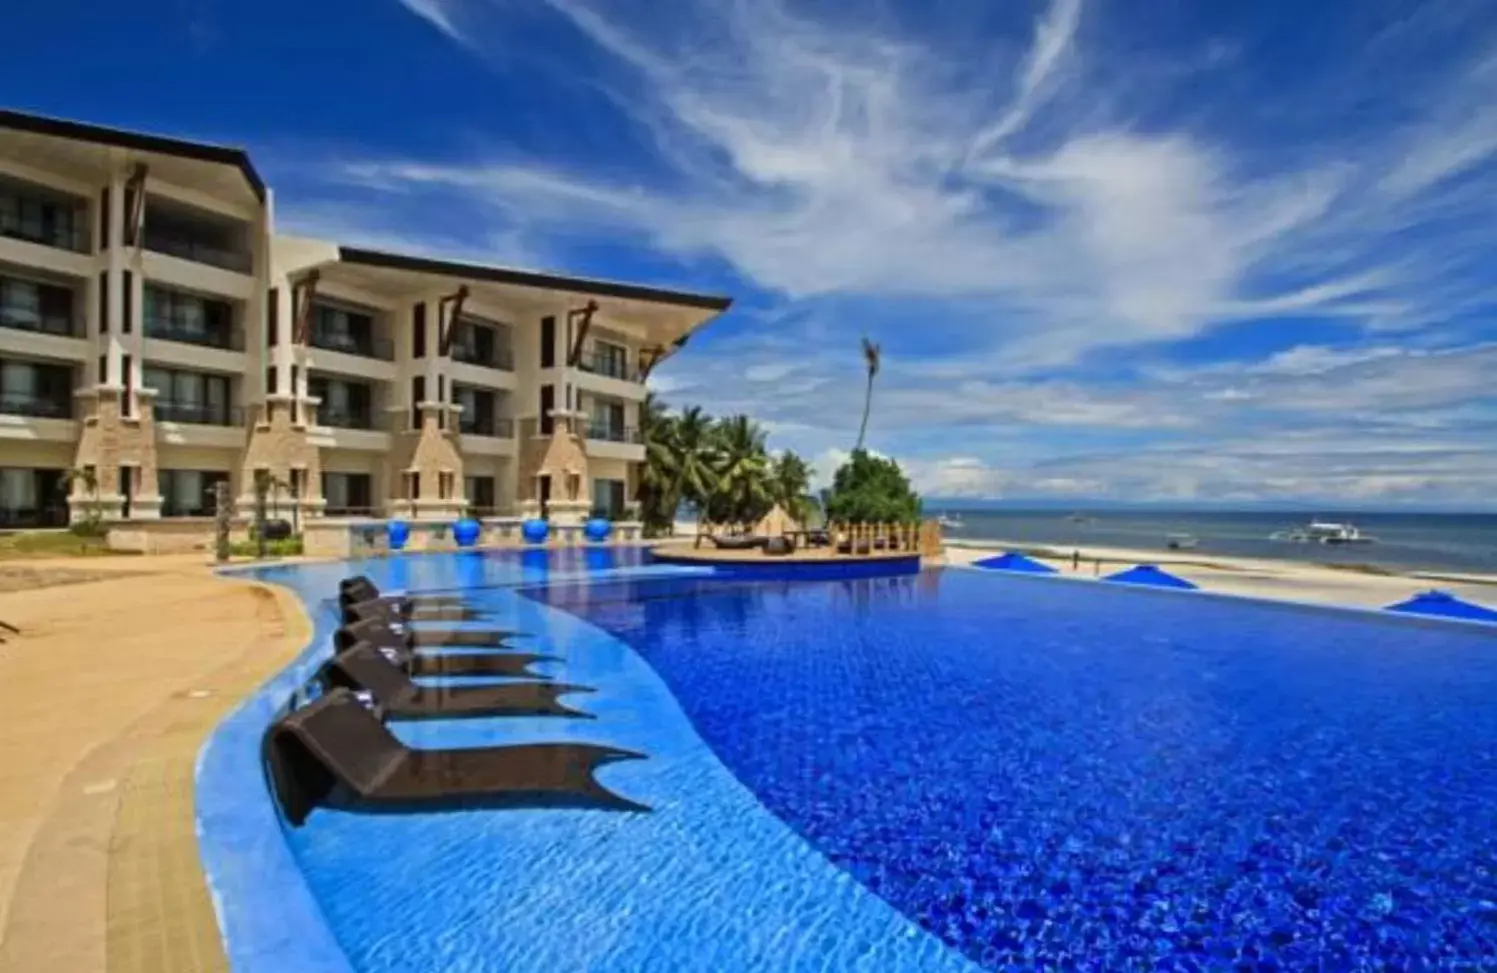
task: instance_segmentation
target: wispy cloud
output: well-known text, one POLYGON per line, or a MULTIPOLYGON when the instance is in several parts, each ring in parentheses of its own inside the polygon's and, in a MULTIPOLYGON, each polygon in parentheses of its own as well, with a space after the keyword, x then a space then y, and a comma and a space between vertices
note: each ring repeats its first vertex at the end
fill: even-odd
MULTIPOLYGON (((1175 90, 1127 92, 1129 52, 1110 47, 1117 11, 1081 0, 1035 3, 1014 47, 976 45, 939 4, 914 23, 892 23, 884 7, 818 8, 818 18, 778 2, 669 4, 544 0, 544 7, 606 58, 594 79, 649 139, 657 164, 625 170, 594 163, 608 151, 582 134, 565 160, 506 151, 360 159, 324 173, 345 188, 455 201, 559 252, 578 238, 619 240, 680 261, 709 262, 762 291, 804 334, 794 349, 693 344, 689 374, 665 371, 675 394, 763 416, 799 448, 818 455, 840 447, 856 413, 857 365, 843 350, 819 351, 828 335, 852 349, 857 331, 870 330, 892 350, 878 393, 875 430, 936 482, 1000 489, 1018 475, 1062 493, 1147 476, 1167 494, 1248 489, 1230 484, 1259 476, 1269 493, 1306 488, 1312 451, 1269 462, 1251 444, 1281 427, 1342 428, 1350 441, 1438 428, 1449 441, 1438 456, 1455 465, 1484 452, 1468 430, 1490 415, 1482 371, 1496 368, 1485 319, 1497 306, 1490 265, 1497 256, 1497 46, 1476 32, 1404 103, 1389 96, 1379 126, 1323 124, 1316 138, 1288 145, 1230 124, 1241 104, 1194 104, 1189 73, 1169 74, 1175 90), (1153 353, 1248 327, 1283 334, 1277 347, 1244 353, 1223 345, 1226 364, 1147 368, 1153 353), (1078 458, 1108 436, 1136 443, 1131 453, 1084 462, 1078 458), (1016 429, 1065 430, 1065 447, 1016 429), (949 430, 988 430, 978 450, 949 430), (1340 336, 1336 345, 1303 336, 1312 325, 1340 336), (1128 362, 1139 363, 1131 379, 1101 377, 1128 362)), ((517 41, 501 28, 510 6, 472 0, 402 0, 477 55, 503 62, 517 41)), ((1405 20, 1368 40, 1360 77, 1377 75, 1376 58, 1403 67, 1410 43, 1461 40, 1472 6, 1405 20)), ((1456 490, 1429 451, 1412 451, 1366 478, 1385 491, 1456 490), (1415 488, 1408 455, 1433 471, 1415 488)), ((1253 49, 1213 34, 1180 58, 1196 72, 1240 71, 1253 49)), ((1291 98, 1295 114, 1313 111, 1320 93, 1252 91, 1254 99, 1291 98)), ((1469 483, 1489 483, 1490 467, 1472 461, 1469 483)))

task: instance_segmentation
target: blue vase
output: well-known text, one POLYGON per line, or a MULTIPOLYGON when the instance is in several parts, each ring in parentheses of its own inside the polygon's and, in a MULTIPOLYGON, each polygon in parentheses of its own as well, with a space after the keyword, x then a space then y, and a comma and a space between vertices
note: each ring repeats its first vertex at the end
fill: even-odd
POLYGON ((549 525, 547 521, 540 519, 531 519, 524 522, 522 526, 522 537, 528 544, 544 544, 549 536, 549 525))
POLYGON ((584 537, 591 542, 602 542, 607 540, 612 531, 612 523, 606 519, 600 518, 594 518, 587 521, 584 526, 584 537))
POLYGON ((479 522, 470 518, 464 518, 458 520, 453 527, 453 537, 457 546, 461 548, 473 547, 477 542, 481 533, 481 526, 479 522))
POLYGON ((408 542, 410 534, 410 527, 406 522, 399 520, 391 520, 387 526, 387 536, 390 549, 394 551, 402 550, 408 542))

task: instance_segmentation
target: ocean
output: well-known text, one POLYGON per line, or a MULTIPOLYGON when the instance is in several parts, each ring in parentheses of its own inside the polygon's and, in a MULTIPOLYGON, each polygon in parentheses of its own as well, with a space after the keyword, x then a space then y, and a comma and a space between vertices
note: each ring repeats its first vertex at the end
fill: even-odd
POLYGON ((963 526, 945 530, 947 538, 958 541, 1007 540, 1023 545, 1067 550, 1089 546, 1112 546, 1167 551, 1167 534, 1187 533, 1199 542, 1192 554, 1278 558, 1318 563, 1361 564, 1408 570, 1497 573, 1497 514, 1442 514, 1374 513, 1339 515, 1323 510, 1300 513, 1281 511, 1222 512, 1191 510, 1102 510, 1073 513, 1054 509, 969 510, 952 507, 949 511, 927 504, 927 517, 947 513, 960 518, 963 526), (1376 539, 1373 543, 1348 545, 1309 544, 1269 540, 1272 533, 1305 525, 1312 520, 1349 522, 1376 539))

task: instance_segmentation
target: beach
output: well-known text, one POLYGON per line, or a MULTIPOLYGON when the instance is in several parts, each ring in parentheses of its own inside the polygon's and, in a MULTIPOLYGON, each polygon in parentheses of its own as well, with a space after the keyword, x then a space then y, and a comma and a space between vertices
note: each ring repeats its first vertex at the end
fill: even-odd
MULTIPOLYGON (((1166 552, 1150 548, 1087 544, 1067 546, 1037 544, 1032 540, 984 538, 980 540, 945 539, 944 563, 951 566, 969 566, 978 561, 1010 550, 1028 554, 1060 571, 1063 575, 1089 579, 1140 564, 1155 564, 1209 591, 1245 597, 1358 608, 1381 608, 1431 589, 1445 590, 1464 600, 1491 607, 1497 606, 1497 573, 1409 569, 1372 565, 1327 565, 1300 559, 1233 556, 1197 551, 1166 552), (1072 568, 1072 552, 1079 552, 1079 568, 1072 568)), ((674 527, 676 540, 689 540, 696 535, 696 523, 679 520, 674 527)))
POLYGON ((1032 543, 986 540, 975 542, 947 540, 945 559, 948 565, 967 565, 1008 550, 1026 552, 1066 574, 1090 579, 1140 564, 1155 564, 1212 592, 1250 597, 1338 606, 1381 608, 1432 588, 1448 591, 1462 599, 1489 606, 1497 604, 1497 574, 1426 572, 1325 565, 1291 560, 1226 556, 1189 551, 1165 553, 1154 550, 1090 545, 1067 549, 1037 547, 1032 543), (1072 569, 1072 551, 1079 552, 1079 568, 1072 569))

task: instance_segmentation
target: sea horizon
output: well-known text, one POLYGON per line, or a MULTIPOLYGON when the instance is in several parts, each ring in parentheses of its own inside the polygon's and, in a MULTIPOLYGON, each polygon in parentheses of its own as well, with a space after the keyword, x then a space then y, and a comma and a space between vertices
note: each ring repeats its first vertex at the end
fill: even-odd
POLYGON ((1229 510, 1202 507, 1128 506, 977 507, 926 500, 926 516, 957 515, 961 525, 947 529, 944 536, 953 541, 1007 541, 1016 545, 1057 548, 1118 547, 1168 552, 1170 534, 1187 534, 1197 542, 1190 554, 1274 558, 1324 564, 1360 565, 1397 570, 1497 573, 1497 512, 1351 510, 1326 507, 1276 507, 1229 510), (1338 545, 1273 540, 1271 535, 1303 526, 1313 519, 1349 522, 1374 539, 1369 543, 1338 545))

